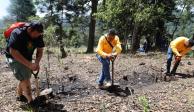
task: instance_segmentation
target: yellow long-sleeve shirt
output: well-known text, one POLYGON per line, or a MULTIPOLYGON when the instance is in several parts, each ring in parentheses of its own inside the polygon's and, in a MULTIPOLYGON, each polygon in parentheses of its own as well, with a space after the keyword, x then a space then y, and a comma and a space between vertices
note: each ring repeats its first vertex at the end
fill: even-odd
POLYGON ((191 50, 191 48, 186 47, 185 44, 189 39, 185 37, 179 37, 177 38, 170 43, 170 47, 172 48, 173 53, 177 56, 183 56, 191 50))
MULTIPOLYGON (((107 37, 107 35, 102 36, 100 37, 96 51, 98 54, 104 58, 108 55, 107 54, 113 53, 113 48, 110 46, 105 37, 107 37)), ((122 50, 120 41, 118 36, 114 36, 116 37, 110 42, 113 46, 115 50, 115 51, 117 54, 121 53, 122 50)))

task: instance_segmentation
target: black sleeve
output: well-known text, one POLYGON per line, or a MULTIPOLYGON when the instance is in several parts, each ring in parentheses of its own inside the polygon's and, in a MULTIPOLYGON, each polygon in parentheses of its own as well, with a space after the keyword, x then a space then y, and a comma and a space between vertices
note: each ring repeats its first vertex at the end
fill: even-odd
POLYGON ((45 47, 44 40, 43 42, 43 37, 42 36, 38 38, 36 42, 36 47, 39 48, 45 47))
POLYGON ((20 38, 19 38, 17 30, 13 30, 15 31, 12 31, 11 35, 8 41, 8 48, 10 48, 10 47, 14 49, 19 50, 20 44, 20 38))

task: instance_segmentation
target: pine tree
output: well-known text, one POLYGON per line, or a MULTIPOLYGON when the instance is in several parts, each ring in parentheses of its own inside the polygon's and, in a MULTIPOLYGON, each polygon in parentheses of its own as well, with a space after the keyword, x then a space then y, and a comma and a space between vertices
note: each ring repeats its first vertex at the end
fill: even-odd
POLYGON ((36 14, 36 10, 34 5, 32 1, 33 0, 12 0, 10 1, 11 3, 8 10, 9 10, 10 15, 15 18, 16 21, 27 21, 28 19, 28 17, 33 16, 36 14))

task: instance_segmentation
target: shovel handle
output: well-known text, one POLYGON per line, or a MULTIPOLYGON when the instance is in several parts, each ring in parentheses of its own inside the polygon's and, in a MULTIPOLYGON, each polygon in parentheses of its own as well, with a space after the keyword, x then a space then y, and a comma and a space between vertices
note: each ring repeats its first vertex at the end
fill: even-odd
POLYGON ((114 61, 112 61, 112 87, 114 84, 114 61))
POLYGON ((35 78, 36 91, 36 97, 38 97, 40 95, 39 84, 38 78, 35 78))
POLYGON ((32 71, 30 72, 34 75, 35 79, 36 92, 36 96, 37 98, 40 94, 39 85, 38 78, 39 70, 35 72, 32 71))
POLYGON ((117 56, 112 56, 110 59, 111 62, 114 62, 117 56))
POLYGON ((31 71, 31 73, 35 76, 33 77, 38 78, 39 70, 34 73, 34 71, 31 71))

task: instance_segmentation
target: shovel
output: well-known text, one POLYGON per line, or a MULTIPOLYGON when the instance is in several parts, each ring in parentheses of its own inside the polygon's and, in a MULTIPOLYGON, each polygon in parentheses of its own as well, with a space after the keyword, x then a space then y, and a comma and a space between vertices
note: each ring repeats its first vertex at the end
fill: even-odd
POLYGON ((171 76, 167 76, 167 74, 164 78, 164 80, 168 82, 172 80, 174 81, 179 80, 175 77, 176 71, 176 70, 178 67, 180 63, 180 60, 177 60, 175 59, 174 65, 169 75, 171 76), (171 77, 172 75, 173 77, 174 78, 171 77))
POLYGON ((171 72, 172 75, 175 75, 176 70, 178 67, 180 63, 180 60, 175 60, 175 63, 173 68, 171 72))
POLYGON ((36 92, 36 98, 44 97, 48 98, 48 97, 52 92, 52 88, 48 88, 43 90, 43 91, 40 92, 40 89, 38 88, 40 88, 38 79, 40 78, 38 76, 39 72, 38 70, 36 73, 32 72, 32 74, 33 74, 35 78, 36 92))
POLYGON ((119 84, 114 82, 114 62, 116 57, 112 57, 114 58, 111 58, 112 68, 112 76, 111 85, 107 87, 107 90, 110 92, 114 92, 118 90, 120 86, 119 85, 119 84))
POLYGON ((114 86, 114 60, 111 60, 112 64, 112 82, 111 86, 114 86))
POLYGON ((48 96, 53 96, 53 90, 54 89, 50 88, 50 82, 48 74, 47 68, 45 68, 46 70, 46 78, 47 84, 47 88, 43 90, 40 94, 41 96, 45 96, 50 97, 48 96))
POLYGON ((117 57, 113 57, 111 58, 112 68, 112 75, 111 86, 109 88, 113 89, 114 88, 119 85, 117 83, 115 86, 114 79, 114 62, 116 58, 117 57))
POLYGON ((36 92, 36 97, 40 96, 39 81, 38 82, 39 77, 38 76, 39 72, 38 70, 35 74, 32 70, 32 74, 34 75, 35 79, 36 92))

